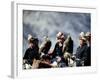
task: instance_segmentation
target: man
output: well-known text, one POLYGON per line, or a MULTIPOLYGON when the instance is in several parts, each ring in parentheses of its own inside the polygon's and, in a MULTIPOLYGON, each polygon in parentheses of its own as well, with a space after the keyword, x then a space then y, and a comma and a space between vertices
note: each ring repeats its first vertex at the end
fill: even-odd
POLYGON ((38 43, 38 39, 36 38, 30 37, 32 38, 28 39, 29 47, 26 51, 24 57, 23 58, 23 62, 28 64, 32 66, 34 58, 35 59, 39 59, 39 55, 38 50, 39 50, 38 43))
POLYGON ((50 49, 52 44, 50 38, 49 40, 47 36, 46 35, 45 39, 42 44, 39 50, 39 53, 43 53, 44 55, 48 54, 48 52, 50 49))
POLYGON ((85 66, 85 63, 87 59, 87 47, 85 35, 80 35, 79 38, 79 42, 80 44, 78 48, 77 47, 76 56, 76 66, 85 66))
POLYGON ((73 52, 73 41, 70 35, 68 35, 68 36, 65 40, 63 46, 63 51, 64 53, 67 52, 71 54, 72 56, 73 52))
POLYGON ((65 63, 63 62, 65 62, 63 58, 63 53, 62 48, 63 50, 63 45, 65 38, 63 33, 62 32, 58 32, 57 37, 57 41, 55 45, 54 49, 52 53, 52 58, 51 62, 53 63, 57 63, 59 66, 60 67, 65 67, 65 63), (59 60, 60 60, 60 61, 59 62, 59 60))
POLYGON ((88 32, 86 34, 87 45, 90 46, 91 46, 91 34, 92 33, 88 32))
POLYGON ((56 57, 57 56, 62 57, 63 55, 63 51, 62 53, 64 39, 64 34, 62 32, 58 32, 57 37, 57 41, 55 45, 54 51, 53 52, 53 56, 56 57))
POLYGON ((87 47, 88 45, 87 54, 87 59, 85 63, 83 63, 87 66, 91 66, 91 33, 89 32, 87 32, 86 35, 87 47))
POLYGON ((70 62, 71 57, 73 53, 73 41, 70 35, 68 35, 63 44, 63 51, 64 55, 63 56, 66 63, 67 66, 70 62))

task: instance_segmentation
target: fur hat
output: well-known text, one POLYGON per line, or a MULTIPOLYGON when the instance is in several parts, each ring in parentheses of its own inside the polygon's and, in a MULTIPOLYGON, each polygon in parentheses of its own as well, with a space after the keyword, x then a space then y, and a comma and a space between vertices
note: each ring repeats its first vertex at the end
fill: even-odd
POLYGON ((28 34, 28 41, 33 38, 31 34, 28 34))
POLYGON ((57 34, 57 38, 62 38, 60 37, 64 34, 62 32, 58 32, 57 34))
POLYGON ((91 33, 89 32, 87 32, 85 36, 87 36, 85 37, 91 36, 91 33))
POLYGON ((79 35, 79 39, 84 40, 86 40, 86 37, 84 32, 81 32, 79 35))

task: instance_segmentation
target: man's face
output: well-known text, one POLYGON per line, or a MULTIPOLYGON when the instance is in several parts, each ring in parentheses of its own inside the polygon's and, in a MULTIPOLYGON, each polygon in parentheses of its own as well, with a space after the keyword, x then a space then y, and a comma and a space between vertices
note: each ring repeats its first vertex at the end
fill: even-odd
POLYGON ((29 47, 32 48, 34 46, 33 43, 29 43, 29 47))
POLYGON ((82 44, 83 46, 84 42, 81 38, 79 41, 81 46, 82 44))

